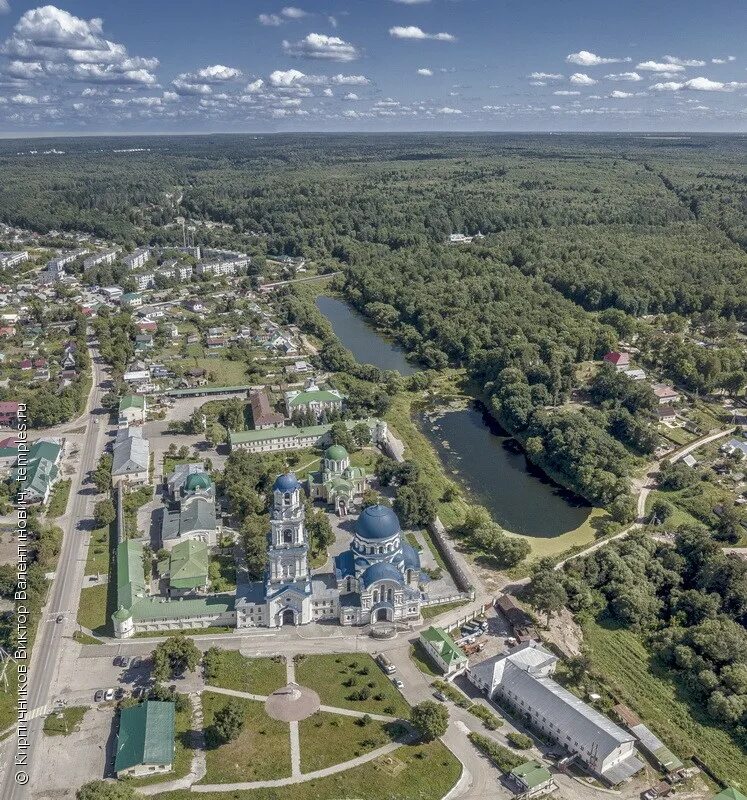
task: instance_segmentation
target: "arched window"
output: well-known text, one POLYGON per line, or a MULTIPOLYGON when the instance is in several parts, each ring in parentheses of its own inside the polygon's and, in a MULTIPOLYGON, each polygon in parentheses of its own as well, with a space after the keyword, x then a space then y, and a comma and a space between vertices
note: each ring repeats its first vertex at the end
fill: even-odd
POLYGON ((291 529, 284 529, 283 532, 283 543, 290 544, 293 542, 293 533, 291 529))
POLYGON ((391 588, 387 590, 387 598, 388 602, 392 603, 393 599, 393 591, 391 588))
POLYGON ((379 594, 378 590, 374 590, 373 595, 373 600, 374 604, 378 603, 379 599, 379 594))
POLYGON ((290 492, 286 492, 284 496, 283 501, 284 505, 289 505, 291 504, 292 496, 290 492))
POLYGON ((383 546, 379 546, 378 550, 379 554, 383 554, 384 550, 383 546))
POLYGON ((412 576, 413 574, 412 569, 408 569, 406 575, 408 584, 412 582, 412 576))

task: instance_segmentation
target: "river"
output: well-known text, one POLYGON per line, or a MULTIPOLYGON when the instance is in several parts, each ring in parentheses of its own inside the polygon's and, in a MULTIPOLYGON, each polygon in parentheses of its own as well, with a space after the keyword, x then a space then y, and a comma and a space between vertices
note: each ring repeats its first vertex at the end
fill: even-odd
POLYGON ((364 317, 345 302, 328 296, 320 296, 316 298, 316 306, 328 320, 341 343, 349 350, 361 364, 370 364, 385 370, 395 370, 402 375, 409 375, 418 371, 416 367, 408 361, 402 348, 384 338, 366 321, 364 317))
MULTIPOLYGON (((528 461, 517 443, 503 432, 494 420, 474 404, 467 408, 445 412, 435 417, 423 415, 418 421, 421 429, 435 447, 447 472, 453 475, 474 501, 486 507, 495 521, 508 531, 532 537, 552 538, 575 529, 585 521, 591 512, 586 502, 554 483, 528 461)), ((409 375, 418 369, 407 361, 403 349, 387 340, 356 311, 343 301, 321 295, 316 300, 316 305, 329 321, 341 343, 351 351, 358 361, 409 375)))

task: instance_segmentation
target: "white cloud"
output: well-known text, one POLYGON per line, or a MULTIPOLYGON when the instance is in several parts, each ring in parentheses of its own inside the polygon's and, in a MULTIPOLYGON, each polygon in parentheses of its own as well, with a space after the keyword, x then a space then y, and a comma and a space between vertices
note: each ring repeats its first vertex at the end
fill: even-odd
POLYGON ((442 107, 437 110, 437 113, 444 115, 459 115, 463 113, 461 110, 449 107, 442 107))
POLYGON ((278 15, 276 14, 260 13, 257 18, 260 24, 267 26, 279 26, 283 24, 283 19, 278 15))
POLYGON ((327 97, 334 97, 334 93, 331 88, 327 88, 323 90, 323 95, 327 97))
POLYGON ((558 73, 532 72, 528 77, 532 79, 540 81, 551 80, 558 80, 563 78, 563 75, 558 73))
POLYGON ((695 59, 684 59, 666 54, 663 59, 667 64, 685 67, 700 67, 705 66, 706 61, 695 59))
POLYGON ((557 105, 553 105, 549 108, 554 111, 558 111, 562 110, 562 107, 557 105))
POLYGON ((11 97, 11 102, 16 105, 23 105, 28 106, 33 105, 37 105, 39 102, 38 98, 34 96, 25 94, 17 94, 11 97))
POLYGON ((191 83, 178 78, 171 82, 175 91, 180 95, 192 96, 201 95, 206 95, 211 94, 212 90, 209 84, 201 83, 191 83))
POLYGON ((566 62, 584 66, 595 66, 603 64, 616 63, 630 61, 630 58, 605 57, 601 57, 591 52, 584 50, 573 53, 566 56, 566 62))
POLYGON ((9 13, 10 9, 9 5, 8 0, 0 0, 0 14, 2 14, 9 13))
POLYGON ((559 96, 576 96, 580 95, 580 91, 564 90, 558 90, 553 92, 554 95, 559 96))
POLYGON ((208 83, 215 82, 220 82, 232 80, 240 77, 242 74, 241 70, 219 64, 206 67, 199 70, 195 73, 195 77, 200 80, 208 83))
POLYGON ((260 91, 264 85, 264 80, 260 78, 257 79, 247 84, 244 91, 250 94, 256 93, 260 91))
POLYGON ((156 84, 156 78, 146 69, 122 70, 113 65, 87 64, 76 64, 71 75, 76 80, 117 84, 125 84, 151 86, 156 84))
POLYGON ((359 99, 358 95, 352 92, 347 94, 343 97, 344 100, 349 101, 358 101, 359 99))
POLYGON ((342 62, 348 62, 358 59, 360 54, 355 46, 338 37, 315 33, 310 33, 304 38, 296 42, 282 41, 282 47, 286 53, 293 56, 342 62))
POLYGON ((433 71, 431 69, 427 68, 420 68, 417 70, 417 74, 421 76, 427 77, 431 77, 433 75, 433 71))
POLYGON ((307 12, 299 8, 292 6, 288 6, 283 8, 280 12, 282 16, 288 19, 300 19, 307 16, 307 12))
POLYGON ((684 71, 684 66, 665 62, 658 62, 651 60, 637 63, 636 69, 659 73, 673 72, 675 73, 684 71))
POLYGON ((30 80, 42 77, 45 73, 41 63, 39 62, 29 62, 16 60, 11 62, 4 68, 4 73, 10 77, 16 78, 22 80, 30 80))
POLYGON ((641 81, 642 77, 636 72, 624 72, 618 73, 608 74, 604 76, 606 79, 616 81, 629 81, 634 82, 641 81))
POLYGON ((423 40, 427 39, 441 41, 447 41, 451 42, 456 41, 456 37, 449 33, 443 32, 433 34, 424 32, 420 27, 414 26, 394 26, 389 29, 390 36, 398 39, 423 40))
POLYGON ((705 77, 698 77, 682 82, 667 82, 654 84, 650 88, 656 91, 679 91, 683 90, 704 91, 729 92, 747 87, 747 83, 735 82, 730 82, 726 83, 712 80, 705 77))
POLYGON ((575 73, 569 77, 570 82, 577 85, 583 85, 587 86, 596 84, 597 81, 584 73, 575 73))
POLYGON ((717 64, 724 64, 728 62, 732 62, 736 60, 736 57, 731 55, 724 58, 712 58, 710 63, 717 64))
POLYGON ((536 80, 532 80, 534 81, 530 81, 530 85, 535 86, 543 86, 547 85, 547 81, 536 80))
POLYGON ((337 20, 335 16, 331 15, 327 17, 327 19, 329 23, 333 28, 337 28, 338 24, 337 20))
POLYGON ((609 96, 615 99, 623 99, 633 97, 634 93, 617 90, 613 90, 609 96))
POLYGON ((279 87, 288 87, 300 83, 300 81, 306 77, 304 73, 295 69, 291 69, 289 70, 276 70, 271 73, 269 77, 269 82, 272 86, 279 87))
POLYGON ((330 82, 336 85, 368 85, 370 82, 368 78, 362 75, 348 75, 338 74, 331 77, 330 82))

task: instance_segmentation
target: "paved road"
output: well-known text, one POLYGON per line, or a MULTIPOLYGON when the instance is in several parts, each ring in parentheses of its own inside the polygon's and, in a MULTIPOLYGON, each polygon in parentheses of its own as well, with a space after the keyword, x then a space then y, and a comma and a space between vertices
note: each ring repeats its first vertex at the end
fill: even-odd
MULTIPOLYGON (((63 528, 64 536, 57 569, 39 625, 30 665, 28 707, 30 711, 46 707, 53 699, 50 694, 51 686, 60 662, 60 654, 64 636, 70 637, 74 629, 80 586, 75 575, 79 560, 85 561, 87 537, 78 530, 78 523, 88 517, 92 495, 83 493, 83 481, 89 470, 94 469, 103 450, 104 426, 88 413, 85 438, 79 456, 79 469, 73 480, 72 493, 67 514, 58 522, 63 528), (54 620, 58 614, 65 614, 64 621, 58 624, 54 620)), ((0 780, 0 796, 5 800, 23 800, 30 796, 30 787, 34 782, 34 771, 45 768, 39 761, 39 739, 42 735, 43 716, 39 715, 29 725, 29 771, 32 777, 28 786, 19 785, 15 779, 16 770, 7 764, 0 780)), ((100 384, 103 379, 103 371, 95 351, 91 351, 94 377, 88 409, 98 409, 103 391, 100 384)))

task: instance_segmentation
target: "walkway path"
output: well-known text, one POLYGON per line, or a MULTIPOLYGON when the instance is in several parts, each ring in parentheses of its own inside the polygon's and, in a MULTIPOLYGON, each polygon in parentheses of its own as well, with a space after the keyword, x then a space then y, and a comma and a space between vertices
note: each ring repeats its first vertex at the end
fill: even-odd
MULTIPOLYGON (((291 763, 292 777, 297 778, 301 777, 301 756, 299 726, 297 719, 289 721, 290 729, 290 741, 291 763)), ((295 665, 294 657, 288 657, 285 659, 286 667, 286 681, 288 685, 296 684, 295 665)))

